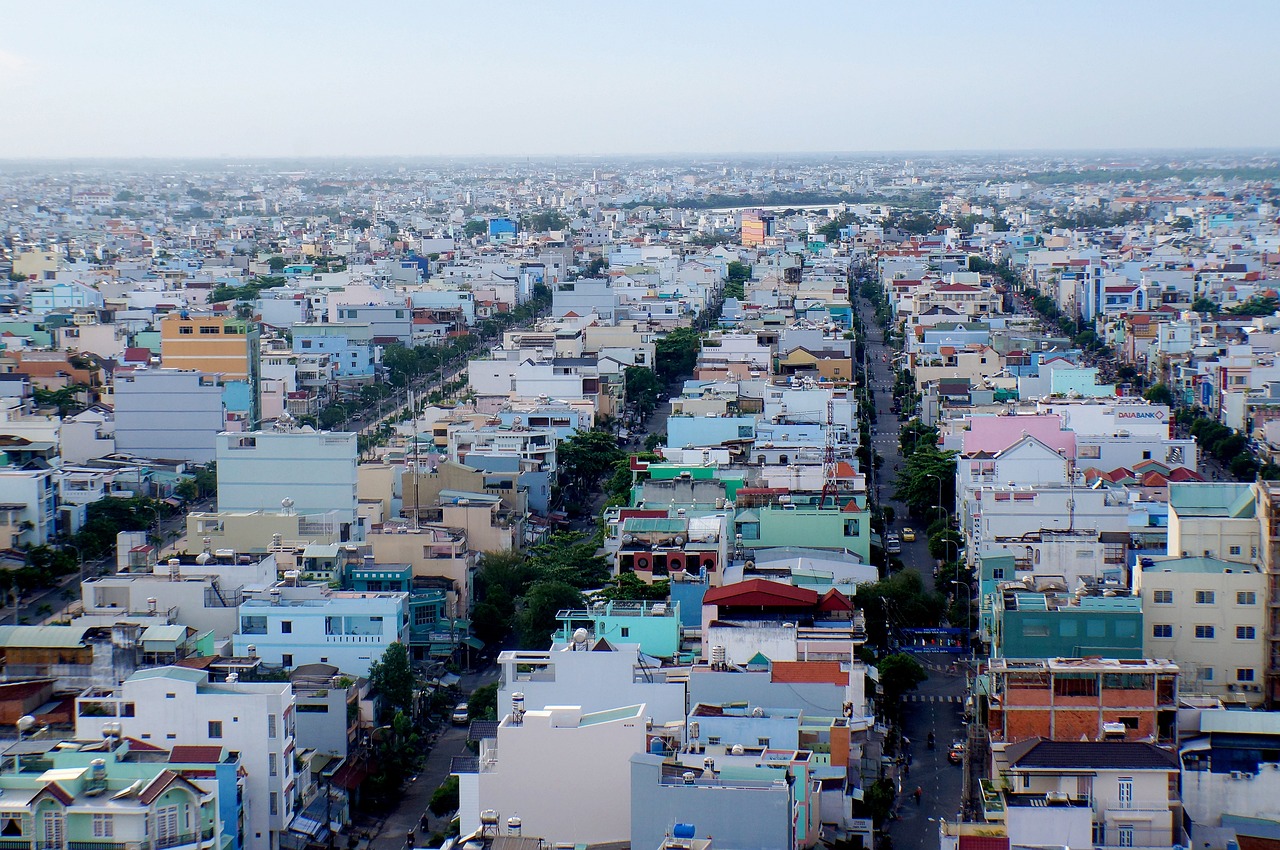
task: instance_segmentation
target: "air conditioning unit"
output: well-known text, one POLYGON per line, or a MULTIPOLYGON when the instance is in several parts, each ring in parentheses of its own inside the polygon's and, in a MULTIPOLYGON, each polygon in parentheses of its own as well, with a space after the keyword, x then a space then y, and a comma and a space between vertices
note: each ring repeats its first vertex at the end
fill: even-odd
POLYGON ((1244 775, 1241 771, 1231 771, 1230 775, 1231 779, 1236 780, 1241 780, 1244 775))

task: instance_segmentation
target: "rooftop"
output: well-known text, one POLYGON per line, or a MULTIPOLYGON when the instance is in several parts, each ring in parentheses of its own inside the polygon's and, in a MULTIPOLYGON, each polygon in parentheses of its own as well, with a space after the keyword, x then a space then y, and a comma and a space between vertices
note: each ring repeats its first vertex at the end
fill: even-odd
POLYGON ((1132 741, 1049 741, 1038 737, 1007 747, 1006 756, 1011 767, 1015 769, 1040 769, 1044 770, 1065 769, 1126 770, 1177 770, 1180 765, 1175 754, 1149 743, 1132 741))

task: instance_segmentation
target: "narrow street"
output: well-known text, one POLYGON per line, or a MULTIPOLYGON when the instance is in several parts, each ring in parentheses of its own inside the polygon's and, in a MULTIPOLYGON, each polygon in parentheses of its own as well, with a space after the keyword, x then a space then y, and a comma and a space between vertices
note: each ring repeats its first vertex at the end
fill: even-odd
MULTIPOLYGON (((968 737, 962 715, 968 687, 962 661, 954 667, 949 656, 924 662, 929 678, 904 700, 902 734, 912 742, 907 752, 909 760, 898 779, 896 814, 889 831, 899 846, 915 848, 933 846, 937 841, 938 820, 952 818, 961 810, 968 762, 952 764, 946 756, 952 742, 968 737), (935 736, 935 750, 928 750, 926 742, 931 730, 935 736), (914 791, 918 786, 923 792, 918 804, 915 800, 914 791)), ((855 305, 868 332, 867 357, 877 416, 872 432, 872 449, 881 458, 871 482, 883 505, 893 506, 895 513, 894 531, 915 527, 916 540, 903 540, 900 557, 905 569, 918 571, 926 589, 935 589, 933 574, 934 559, 930 556, 924 528, 914 525, 905 505, 892 499, 896 471, 903 461, 899 444, 900 421, 890 404, 894 379, 893 350, 885 344, 883 330, 877 325, 872 307, 866 299, 858 298, 855 305)), ((950 588, 935 588, 945 593, 950 588)))
MULTIPOLYGON (((373 836, 363 847, 379 850, 405 850, 409 831, 416 830, 434 792, 449 776, 452 759, 456 756, 472 755, 467 746, 468 726, 445 725, 427 755, 421 770, 405 785, 398 806, 379 821, 357 824, 357 829, 370 831, 373 836)), ((477 672, 463 675, 459 684, 462 695, 459 699, 463 701, 478 688, 496 681, 498 677, 498 667, 490 665, 477 672)), ((433 832, 446 831, 447 817, 439 818, 431 815, 428 836, 433 832)), ((427 846, 420 836, 415 846, 427 846)))

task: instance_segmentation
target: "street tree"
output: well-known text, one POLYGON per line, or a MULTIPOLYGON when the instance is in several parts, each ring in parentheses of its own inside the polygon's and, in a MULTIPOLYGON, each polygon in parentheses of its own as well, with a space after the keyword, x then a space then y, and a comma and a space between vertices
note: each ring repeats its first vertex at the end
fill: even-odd
POLYGON ((886 707, 896 713, 900 713, 902 697, 914 690, 929 677, 919 661, 909 654, 900 652, 887 656, 879 661, 876 666, 880 677, 880 686, 886 707))
POLYGON ((412 710, 416 680, 411 667, 407 648, 403 643, 396 641, 389 645, 380 659, 371 664, 369 674, 369 680, 372 689, 381 695, 381 710, 384 718, 393 716, 399 713, 411 714, 412 710))

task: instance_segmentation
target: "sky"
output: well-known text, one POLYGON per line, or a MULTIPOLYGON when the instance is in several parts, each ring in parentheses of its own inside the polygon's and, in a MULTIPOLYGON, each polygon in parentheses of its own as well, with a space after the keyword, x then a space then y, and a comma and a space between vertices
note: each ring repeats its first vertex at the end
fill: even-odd
POLYGON ((0 158, 131 157, 492 156, 913 151, 1249 148, 1280 146, 1280 50, 1280 1, 1105 0, 740 2, 646 0, 435 2, 292 0, 111 0, 0 0, 0 158))

